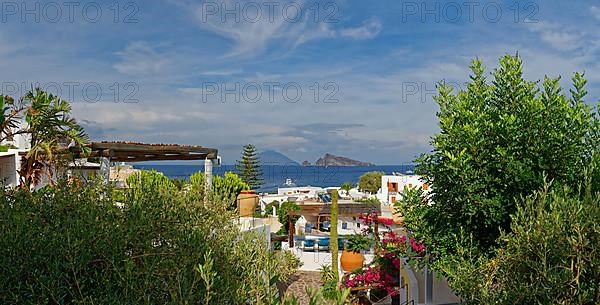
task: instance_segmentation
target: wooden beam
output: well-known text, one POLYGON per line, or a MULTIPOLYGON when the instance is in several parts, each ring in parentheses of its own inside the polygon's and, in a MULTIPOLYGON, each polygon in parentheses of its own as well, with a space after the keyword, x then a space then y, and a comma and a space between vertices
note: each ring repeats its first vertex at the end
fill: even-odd
POLYGON ((155 161, 178 160, 203 160, 208 157, 205 155, 185 155, 169 156, 153 155, 139 156, 119 155, 111 157, 111 161, 120 162, 132 162, 151 161, 155 161))
MULTIPOLYGON (((157 161, 170 160, 193 160, 216 159, 218 155, 218 150, 216 149, 199 146, 172 145, 168 144, 153 144, 110 142, 94 142, 89 145, 92 151, 89 157, 108 157, 111 161, 122 162, 157 161)), ((76 147, 73 151, 78 151, 76 147)))

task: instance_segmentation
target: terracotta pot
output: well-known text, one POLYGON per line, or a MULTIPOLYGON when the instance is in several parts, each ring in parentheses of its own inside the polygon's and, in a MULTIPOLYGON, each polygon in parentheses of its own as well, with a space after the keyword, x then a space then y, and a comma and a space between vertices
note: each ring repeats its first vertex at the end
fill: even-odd
POLYGON ((342 269, 347 272, 350 272, 359 268, 362 268, 365 260, 365 258, 363 254, 344 250, 342 253, 340 261, 341 263, 342 269))
POLYGON ((252 217, 254 214, 257 206, 259 202, 259 197, 255 191, 250 190, 248 191, 243 191, 237 196, 240 217, 252 217))

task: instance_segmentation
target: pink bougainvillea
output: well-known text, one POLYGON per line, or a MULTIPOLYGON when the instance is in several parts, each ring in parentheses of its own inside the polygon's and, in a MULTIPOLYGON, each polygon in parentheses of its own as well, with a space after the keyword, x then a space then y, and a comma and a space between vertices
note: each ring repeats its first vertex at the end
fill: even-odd
MULTIPOLYGON (((376 256, 371 264, 361 270, 350 275, 344 284, 347 288, 362 287, 380 288, 386 290, 389 295, 396 295, 399 291, 399 275, 403 258, 420 257, 425 256, 425 246, 421 243, 417 242, 412 236, 407 244, 407 237, 388 230, 389 231, 380 232, 381 236, 380 248, 376 251, 376 256)), ((374 232, 372 227, 376 221, 378 223, 388 227, 393 224, 393 220, 385 218, 378 218, 376 214, 368 214, 360 217, 361 221, 368 226, 362 233, 367 234, 374 232)))

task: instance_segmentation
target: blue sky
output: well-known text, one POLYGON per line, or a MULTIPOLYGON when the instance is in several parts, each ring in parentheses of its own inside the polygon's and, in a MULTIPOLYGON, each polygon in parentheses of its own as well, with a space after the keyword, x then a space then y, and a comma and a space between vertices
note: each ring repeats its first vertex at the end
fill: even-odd
POLYGON ((162 143, 195 144, 218 148, 226 164, 237 159, 242 144, 253 143, 261 149, 277 150, 299 161, 313 161, 326 152, 381 164, 409 163, 417 155, 429 150, 429 137, 437 131, 436 106, 432 99, 436 82, 443 79, 460 87, 468 78, 468 62, 475 57, 483 58, 489 70, 495 68, 499 55, 518 52, 524 59, 526 76, 530 79, 562 75, 565 87, 574 71, 585 71, 589 82, 588 102, 595 105, 600 97, 600 1, 470 1, 466 2, 432 1, 235 1, 154 0, 150 1, 128 1, 72 2, 36 1, 3 2, 0 8, 0 68, 4 72, 2 92, 18 96, 32 84, 38 84, 72 101, 74 113, 95 140, 125 140, 162 143))

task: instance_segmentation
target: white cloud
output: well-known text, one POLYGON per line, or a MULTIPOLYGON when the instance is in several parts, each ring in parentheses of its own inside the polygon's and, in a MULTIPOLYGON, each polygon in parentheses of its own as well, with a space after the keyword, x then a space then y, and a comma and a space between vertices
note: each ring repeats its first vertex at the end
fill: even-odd
POLYGON ((574 50, 580 48, 582 43, 582 39, 585 35, 582 33, 568 28, 561 25, 542 21, 527 23, 529 30, 540 35, 540 39, 556 49, 562 51, 574 50))
POLYGON ((243 6, 238 2, 231 0, 220 0, 214 2, 198 4, 188 3, 182 4, 189 10, 193 12, 199 25, 203 28, 224 37, 231 39, 234 43, 234 49, 225 57, 240 56, 248 56, 265 49, 270 42, 279 39, 294 42, 304 31, 312 29, 317 24, 306 18, 295 19, 295 15, 290 18, 282 11, 285 3, 281 2, 276 6, 268 5, 259 1, 248 6, 245 2, 243 6), (225 10, 233 10, 232 14, 227 14, 225 10))
POLYGON ((591 6, 590 8, 590 12, 594 18, 600 21, 600 8, 595 6, 591 6))
POLYGON ((359 27, 341 29, 339 32, 342 37, 346 37, 354 39, 371 39, 377 36, 381 31, 383 27, 381 22, 377 18, 372 18, 363 22, 363 24, 359 27))
POLYGON ((173 107, 166 108, 159 105, 151 105, 144 103, 130 104, 101 102, 99 103, 76 103, 72 104, 74 112, 79 120, 89 120, 107 126, 132 130, 143 130, 158 129, 165 130, 165 127, 174 124, 195 121, 204 121, 215 122, 223 118, 221 114, 204 111, 194 110, 191 105, 185 108, 173 107))
POLYGON ((124 50, 116 53, 121 59, 121 61, 113 65, 116 70, 124 74, 140 76, 146 76, 150 74, 157 74, 164 71, 165 68, 167 68, 169 61, 164 55, 159 53, 150 45, 144 42, 132 42, 124 50))
POLYGON ((382 24, 377 18, 366 19, 360 26, 336 29, 323 20, 315 20, 314 16, 309 13, 311 9, 304 1, 289 1, 285 0, 271 1, 260 1, 240 4, 237 0, 217 0, 200 4, 182 0, 178 1, 171 1, 182 7, 187 11, 192 12, 197 24, 205 30, 229 39, 233 42, 233 48, 223 57, 249 57, 263 52, 276 43, 285 50, 291 50, 298 46, 314 40, 342 37, 358 40, 375 38, 382 29, 382 24), (300 15, 295 15, 294 10, 300 10, 300 15))

